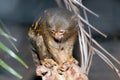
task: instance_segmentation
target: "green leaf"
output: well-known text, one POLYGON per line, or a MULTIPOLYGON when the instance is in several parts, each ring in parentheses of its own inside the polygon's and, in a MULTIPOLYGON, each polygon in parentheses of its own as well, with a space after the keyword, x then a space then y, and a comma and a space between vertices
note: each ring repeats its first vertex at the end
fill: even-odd
POLYGON ((11 43, 12 46, 15 48, 16 51, 19 52, 19 50, 17 49, 17 47, 15 46, 14 43, 12 42, 12 39, 13 41, 17 41, 18 40, 10 35, 10 32, 7 30, 7 28, 5 28, 5 25, 0 21, 1 24, 1 23, 4 29, 5 29, 5 31, 2 28, 0 28, 0 35, 4 36, 5 38, 7 38, 8 41, 11 43), (6 31, 6 32, 5 31, 6 31), (7 33, 6 33, 7 32, 7 33))
POLYGON ((18 78, 20 79, 24 78, 22 76, 9 66, 2 60, 0 58, 0 66, 1 66, 6 70, 18 78))
POLYGON ((0 35, 2 35, 8 39, 11 39, 15 41, 17 40, 15 38, 11 36, 6 33, 0 28, 0 35))
POLYGON ((28 68, 27 64, 21 59, 11 50, 7 47, 0 41, 0 49, 1 49, 7 53, 8 54, 19 62, 24 66, 27 68, 28 68))

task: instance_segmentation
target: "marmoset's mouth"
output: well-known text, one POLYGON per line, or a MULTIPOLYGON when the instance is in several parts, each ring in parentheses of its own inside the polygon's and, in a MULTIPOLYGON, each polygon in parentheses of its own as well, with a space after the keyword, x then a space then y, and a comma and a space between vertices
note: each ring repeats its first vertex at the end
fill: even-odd
POLYGON ((58 38, 60 39, 54 37, 55 42, 60 43, 64 40, 62 38, 58 38))

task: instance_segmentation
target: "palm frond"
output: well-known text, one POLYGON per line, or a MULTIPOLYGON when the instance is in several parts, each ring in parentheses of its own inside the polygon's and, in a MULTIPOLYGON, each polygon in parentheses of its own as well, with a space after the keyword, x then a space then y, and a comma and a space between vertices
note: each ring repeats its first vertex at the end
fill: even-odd
MULTIPOLYGON (((9 31, 7 30, 7 28, 5 28, 5 25, 2 23, 2 21, 0 20, 0 35, 3 36, 11 43, 12 46, 15 48, 16 51, 18 52, 18 50, 14 44, 13 41, 17 41, 17 39, 11 36, 9 31), (3 27, 5 29, 3 30, 1 27, 3 27), (4 30, 6 30, 4 31, 4 30), (5 32, 5 31, 7 31, 5 32), (7 32, 7 33, 6 33, 7 32)), ((0 40, 0 49, 7 53, 7 54, 14 58, 15 60, 17 60, 18 62, 21 63, 24 67, 28 68, 27 64, 20 58, 10 49, 6 45, 4 45, 4 43, 1 42, 0 40)), ((22 76, 13 69, 2 60, 0 59, 0 66, 3 67, 6 70, 15 76, 16 76, 17 78, 22 79, 22 76)))
POLYGON ((18 53, 19 51, 15 45, 14 45, 13 41, 17 41, 17 39, 12 36, 11 35, 11 34, 7 28, 6 27, 0 19, 0 27, 1 25, 0 31, 0 35, 3 35, 6 39, 7 37, 7 39, 18 53))
POLYGON ((19 62, 25 67, 28 68, 27 64, 20 58, 11 50, 7 47, 1 42, 0 43, 0 49, 1 49, 7 53, 8 54, 19 62))
POLYGON ((2 67, 9 72, 15 76, 20 79, 24 78, 23 77, 13 69, 2 60, 0 58, 0 66, 2 67))

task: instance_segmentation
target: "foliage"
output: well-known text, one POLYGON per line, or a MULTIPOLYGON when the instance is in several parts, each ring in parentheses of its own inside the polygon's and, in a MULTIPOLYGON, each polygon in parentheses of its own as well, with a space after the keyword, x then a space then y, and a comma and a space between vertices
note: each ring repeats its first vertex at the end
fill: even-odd
MULTIPOLYGON (((10 49, 5 45, 3 45, 5 44, 0 41, 0 49, 2 50, 12 57, 24 66, 24 67, 28 68, 27 64, 19 57, 10 49)), ((18 41, 8 33, 7 33, 4 31, 6 30, 8 29, 5 29, 4 23, 3 25, 2 21, 0 21, 0 35, 5 37, 12 45, 12 46, 18 51, 13 42, 14 41, 18 41), (3 30, 3 29, 1 28, 2 26, 5 30, 3 30)), ((20 79, 22 79, 22 76, 13 69, 8 65, 1 59, 0 60, 0 66, 2 67, 9 72, 15 76, 20 79)))

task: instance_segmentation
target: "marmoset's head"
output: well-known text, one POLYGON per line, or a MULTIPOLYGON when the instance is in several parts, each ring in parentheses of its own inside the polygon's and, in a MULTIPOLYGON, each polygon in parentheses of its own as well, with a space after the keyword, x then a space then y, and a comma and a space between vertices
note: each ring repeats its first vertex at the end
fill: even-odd
POLYGON ((64 41, 68 38, 74 34, 76 34, 78 29, 77 26, 78 28, 77 23, 78 25, 77 18, 74 13, 71 12, 65 9, 59 9, 59 11, 57 7, 55 11, 55 9, 50 9, 45 11, 45 17, 47 18, 46 21, 47 19, 46 24, 47 29, 52 37, 57 41, 64 41))

